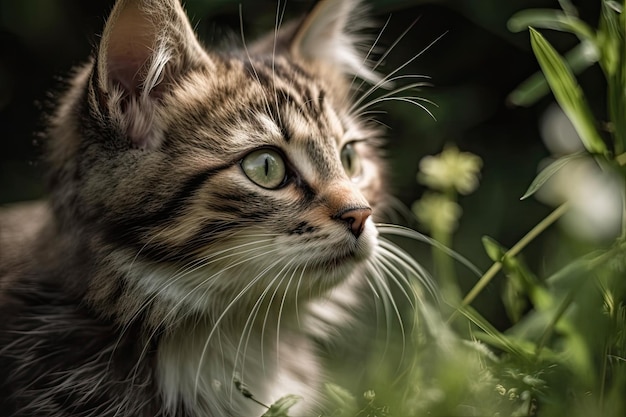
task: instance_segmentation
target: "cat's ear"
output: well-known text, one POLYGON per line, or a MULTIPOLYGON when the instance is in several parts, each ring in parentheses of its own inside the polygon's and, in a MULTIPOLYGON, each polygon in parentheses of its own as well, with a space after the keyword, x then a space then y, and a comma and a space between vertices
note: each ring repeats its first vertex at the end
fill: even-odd
POLYGON ((119 123, 134 146, 146 149, 155 148, 161 143, 162 135, 157 114, 159 100, 178 79, 202 57, 206 57, 178 0, 118 0, 115 5, 106 24, 98 50, 96 62, 97 80, 100 100, 100 105, 106 106, 110 117, 119 123))
POLYGON ((364 40, 356 32, 364 26, 361 7, 359 0, 319 0, 315 5, 296 30, 290 44, 290 52, 293 56, 306 60, 322 62, 339 67, 345 74, 356 75, 368 81, 375 83, 380 80, 380 76, 372 71, 365 58, 359 50, 359 43, 364 40))

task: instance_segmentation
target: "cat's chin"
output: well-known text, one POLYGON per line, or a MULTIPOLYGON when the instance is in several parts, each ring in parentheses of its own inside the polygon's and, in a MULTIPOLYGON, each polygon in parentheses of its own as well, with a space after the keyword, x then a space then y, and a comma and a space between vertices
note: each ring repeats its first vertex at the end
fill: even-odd
POLYGON ((339 270, 346 267, 349 268, 363 263, 373 257, 377 246, 377 242, 376 238, 374 238, 364 243, 361 242, 352 248, 334 254, 326 259, 320 261, 318 266, 329 271, 339 270))
POLYGON ((311 265, 323 274, 325 274, 326 279, 330 279, 336 283, 341 282, 346 279, 357 269, 364 267, 368 262, 374 258, 378 245, 378 234, 376 228, 372 225, 368 225, 359 239, 355 241, 350 241, 339 250, 335 250, 326 256, 315 261, 311 265))

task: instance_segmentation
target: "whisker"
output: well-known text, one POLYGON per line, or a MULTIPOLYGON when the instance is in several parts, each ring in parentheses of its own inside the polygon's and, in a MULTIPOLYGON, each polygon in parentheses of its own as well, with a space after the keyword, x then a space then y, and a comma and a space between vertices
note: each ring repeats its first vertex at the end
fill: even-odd
POLYGON ((367 90, 357 101, 359 104, 369 96, 380 88, 387 83, 393 77, 400 71, 406 67, 422 55, 427 51, 446 34, 444 33, 435 39, 419 52, 413 56, 408 60, 399 66, 378 82, 367 90))
POLYGON ((302 326, 299 313, 299 308, 298 304, 299 298, 299 293, 302 281, 304 277, 304 275, 308 265, 308 260, 304 265, 296 286, 295 297, 295 306, 296 320, 298 324, 299 328, 300 327, 302 326))
MULTIPOLYGON (((392 15, 390 14, 387 19, 387 20, 379 32, 377 36, 364 58, 361 64, 361 68, 365 66, 370 56, 377 44, 381 38, 391 19, 392 15)), ((356 73, 352 78, 349 89, 351 90, 357 77, 356 73)), ((362 81, 357 90, 363 85, 362 81)), ((351 101, 354 97, 354 95, 351 95, 351 101)))
POLYGON ((433 113, 425 106, 418 102, 421 101, 426 101, 432 104, 434 104, 428 100, 417 97, 390 97, 383 99, 377 99, 373 102, 367 105, 388 101, 393 101, 406 102, 412 104, 416 106, 427 113, 433 120, 437 120, 433 113))
POLYGON ((399 199, 393 196, 388 195, 384 205, 379 210, 381 213, 381 217, 389 220, 392 224, 397 225, 400 223, 413 227, 417 227, 418 223, 416 218, 412 211, 399 199))
MULTIPOLYGON (((378 98, 378 99, 393 96, 401 92, 416 88, 425 87, 429 87, 433 85, 425 81, 416 82, 405 85, 388 92, 378 98)), ((376 103, 376 99, 367 103, 357 108, 360 104, 364 102, 370 95, 362 95, 359 99, 354 101, 348 111, 351 114, 360 114, 362 110, 367 108, 376 103)), ((403 75, 394 77, 390 81, 408 78, 430 79, 430 77, 421 75, 403 75)))
POLYGON ((287 0, 285 0, 282 10, 280 9, 281 5, 281 1, 279 0, 277 6, 275 22, 274 36, 272 52, 272 84, 277 116, 279 125, 282 125, 281 114, 280 110, 279 105, 278 95, 276 85, 275 63, 277 40, 279 31, 283 20, 286 7, 287 0))
MULTIPOLYGON (((413 21, 398 37, 387 50, 378 60, 372 68, 371 71, 375 71, 400 42, 415 25, 419 19, 419 18, 413 21)), ((394 74, 388 74, 382 80, 377 83, 366 92, 365 95, 367 97, 373 92, 379 89, 383 85, 389 81, 389 77, 394 74)), ((365 82, 363 80, 359 85, 354 91, 359 91, 365 82)), ((352 99, 355 97, 353 95, 352 99)))
POLYGON ((379 267, 386 272, 385 276, 393 281, 404 296, 413 310, 416 308, 415 303, 418 298, 414 292, 414 299, 410 296, 405 287, 412 288, 410 284, 404 274, 390 261, 385 258, 385 256, 377 256, 376 260, 379 262, 379 267), (402 281, 403 282, 398 281, 398 276, 402 281))
POLYGON ((472 262, 455 251, 435 240, 423 234, 411 229, 402 226, 386 224, 376 224, 377 228, 381 234, 386 234, 399 236, 426 243, 442 251, 466 267, 479 278, 484 274, 472 262))
MULTIPOLYGON (((293 271, 291 275, 283 292, 283 295, 279 307, 277 320, 276 335, 276 358, 278 364, 280 360, 280 326, 285 305, 286 299, 289 289, 298 269, 298 266, 296 266, 293 271)), ((296 317, 298 317, 297 308, 297 300, 296 303, 296 317)))
MULTIPOLYGON (((276 277, 282 276, 280 280, 277 284, 271 297, 268 304, 262 326, 261 335, 261 358, 264 369, 265 368, 264 353, 264 348, 265 344, 262 342, 265 338, 265 331, 270 311, 277 293, 287 274, 282 275, 285 270, 289 270, 294 259, 292 257, 287 264, 280 270, 276 277)), ((276 347, 278 351, 278 344, 276 347)), ((276 281, 274 280, 272 284, 276 281)), ((268 288, 271 286, 269 284, 268 288)))
MULTIPOLYGON (((399 264, 408 272, 416 276, 421 284, 425 286, 429 294, 436 300, 438 300, 438 291, 433 279, 428 272, 411 257, 391 242, 381 238, 380 243, 381 248, 386 249, 386 254, 399 264)), ((402 274, 401 276, 403 280, 407 280, 407 278, 402 274)), ((410 285, 407 281, 406 284, 410 285)))
POLYGON ((382 355, 383 359, 385 357, 391 338, 391 333, 390 331, 392 327, 390 309, 394 313, 400 327, 400 331, 402 340, 402 351, 401 358, 403 358, 405 353, 406 343, 406 336, 402 316, 396 303, 392 293, 385 278, 386 276, 380 268, 380 265, 372 262, 367 263, 372 267, 368 270, 377 272, 377 274, 371 277, 374 278, 374 284, 379 288, 380 293, 384 295, 380 300, 382 301, 386 320, 386 339, 385 348, 382 355))
MULTIPOLYGON (((260 86, 262 84, 256 68, 250 54, 246 43, 243 26, 243 7, 242 3, 239 3, 239 11, 240 29, 240 33, 244 50, 248 61, 249 62, 257 82, 260 86)), ((267 99, 266 95, 261 95, 263 101, 268 114, 271 114, 271 108, 267 99)))

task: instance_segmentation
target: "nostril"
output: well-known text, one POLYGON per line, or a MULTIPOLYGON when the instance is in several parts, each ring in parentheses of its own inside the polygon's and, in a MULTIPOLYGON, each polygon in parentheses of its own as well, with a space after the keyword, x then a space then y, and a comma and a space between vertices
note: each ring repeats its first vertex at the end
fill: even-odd
POLYGON ((357 208, 349 209, 343 212, 336 217, 345 222, 346 222, 352 233, 357 239, 362 232, 364 228, 366 220, 370 216, 372 212, 371 208, 367 207, 357 208))

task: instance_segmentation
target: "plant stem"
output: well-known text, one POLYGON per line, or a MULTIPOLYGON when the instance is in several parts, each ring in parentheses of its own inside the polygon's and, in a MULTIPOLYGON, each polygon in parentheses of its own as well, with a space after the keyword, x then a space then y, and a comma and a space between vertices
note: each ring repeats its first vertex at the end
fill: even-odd
MULTIPOLYGON (((433 256, 436 275, 439 279, 440 283, 440 288, 443 298, 451 305, 457 305, 461 297, 460 291, 457 284, 453 260, 450 256, 441 249, 433 246, 433 256)), ((433 238, 446 247, 451 247, 452 243, 452 237, 450 233, 438 231, 433 233, 433 238)))
MULTIPOLYGON (((509 250, 503 255, 502 260, 496 262, 490 267, 469 292, 462 301, 460 307, 468 306, 480 293, 500 270, 503 264, 502 261, 507 257, 513 257, 519 254, 528 244, 566 213, 568 209, 568 203, 563 203, 547 216, 533 228, 509 250)), ((448 320, 448 322, 452 321, 459 312, 458 307, 452 314, 448 320)))
MULTIPOLYGON (((442 296, 447 301, 448 305, 456 306, 461 298, 461 294, 456 277, 455 269, 453 260, 449 255, 439 248, 433 246, 433 257, 435 265, 436 276, 439 277, 442 296)), ((433 238, 447 248, 452 248, 453 234, 453 229, 441 229, 435 228, 433 231, 433 238)), ((450 202, 457 203, 457 194, 453 186, 442 192, 450 202)))

